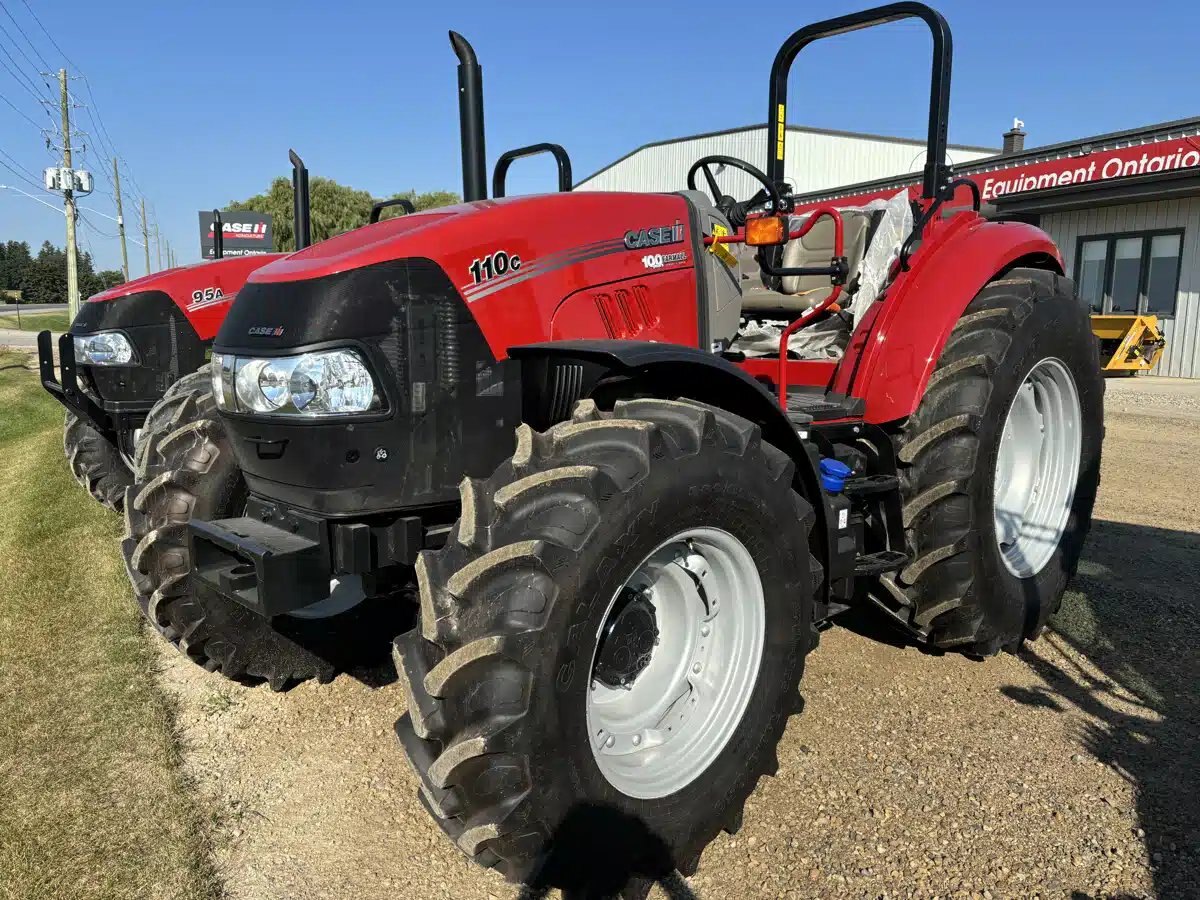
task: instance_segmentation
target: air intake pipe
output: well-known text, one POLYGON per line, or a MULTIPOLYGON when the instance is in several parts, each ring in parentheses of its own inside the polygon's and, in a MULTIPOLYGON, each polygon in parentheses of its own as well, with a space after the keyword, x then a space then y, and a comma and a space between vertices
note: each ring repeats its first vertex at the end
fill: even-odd
POLYGON ((295 151, 290 149, 289 156, 293 169, 293 194, 295 249, 300 250, 311 245, 309 178, 308 171, 302 159, 295 151))
POLYGON ((465 202, 487 199, 487 175, 483 111, 482 70, 471 44, 460 34, 451 30, 448 37, 459 60, 458 77, 463 177, 463 196, 465 202))

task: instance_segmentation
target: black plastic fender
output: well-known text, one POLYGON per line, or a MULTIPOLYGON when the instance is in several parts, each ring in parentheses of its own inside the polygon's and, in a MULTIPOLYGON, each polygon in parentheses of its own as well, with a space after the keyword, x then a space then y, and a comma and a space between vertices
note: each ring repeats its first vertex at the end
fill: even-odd
POLYGON ((520 362, 523 420, 538 430, 570 417, 575 401, 591 397, 603 408, 623 397, 651 395, 671 399, 683 397, 724 409, 759 425, 764 439, 788 454, 794 460, 796 489, 812 504, 821 522, 814 535, 825 533, 824 504, 818 476, 819 455, 814 445, 804 441, 779 406, 777 399, 762 384, 728 361, 705 350, 684 345, 624 340, 580 340, 537 343, 508 348, 507 356, 520 362))

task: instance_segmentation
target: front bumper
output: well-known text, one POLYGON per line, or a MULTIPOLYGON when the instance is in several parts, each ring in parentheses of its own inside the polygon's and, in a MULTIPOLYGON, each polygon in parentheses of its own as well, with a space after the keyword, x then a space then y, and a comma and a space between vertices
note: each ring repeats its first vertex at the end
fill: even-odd
POLYGON ((56 377, 51 331, 42 331, 37 335, 40 377, 43 387, 69 411, 93 425, 97 430, 115 440, 140 428, 154 401, 97 401, 80 387, 78 376, 78 369, 75 357, 73 335, 64 333, 58 340, 60 376, 56 377))
POLYGON ((441 547, 451 526, 435 510, 422 515, 374 517, 372 521, 333 520, 251 496, 244 516, 212 521, 190 520, 189 531, 193 581, 197 589, 224 597, 268 618, 308 606, 329 597, 331 578, 346 575, 374 576, 391 567, 412 566, 421 550, 441 547))

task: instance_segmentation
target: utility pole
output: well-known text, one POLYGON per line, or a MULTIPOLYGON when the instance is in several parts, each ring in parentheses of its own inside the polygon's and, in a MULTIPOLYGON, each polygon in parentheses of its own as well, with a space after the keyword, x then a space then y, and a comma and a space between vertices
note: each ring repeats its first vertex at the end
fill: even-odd
POLYGON ((122 201, 119 176, 118 161, 114 155, 112 162, 113 167, 117 221, 121 247, 123 268, 123 273, 126 281, 129 281, 129 265, 123 216, 122 201))
POLYGON ((144 198, 142 198, 140 203, 143 240, 143 244, 145 252, 145 259, 146 275, 151 274, 150 261, 150 248, 147 224, 144 198))
MULTIPOLYGON (((76 210, 73 192, 73 185, 63 185, 66 211, 66 246, 69 318, 73 321, 79 310, 79 297, 76 246, 76 210)), ((65 171, 72 171, 71 134, 69 116, 69 98, 67 72, 64 67, 59 73, 61 100, 61 115, 63 139, 63 163, 65 171)))
POLYGON ((157 266, 156 271, 161 271, 163 267, 162 262, 162 248, 159 229, 157 222, 156 222, 154 230, 155 234, 155 242, 157 266))

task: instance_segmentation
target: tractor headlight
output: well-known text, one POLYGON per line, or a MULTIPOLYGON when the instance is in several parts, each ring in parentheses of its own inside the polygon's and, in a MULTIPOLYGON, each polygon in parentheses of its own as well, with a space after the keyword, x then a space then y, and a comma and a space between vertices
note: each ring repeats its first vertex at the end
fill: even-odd
POLYGON ((315 417, 344 415, 378 410, 382 404, 373 378, 362 356, 354 350, 342 349, 285 357, 252 358, 213 353, 212 358, 212 384, 218 407, 224 410, 252 413, 266 413, 315 417))
POLYGON ((133 347, 126 335, 118 331, 110 331, 72 337, 77 364, 104 366, 119 366, 130 365, 134 358, 133 347))

